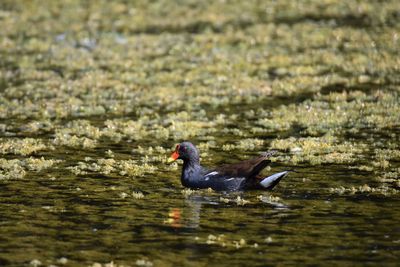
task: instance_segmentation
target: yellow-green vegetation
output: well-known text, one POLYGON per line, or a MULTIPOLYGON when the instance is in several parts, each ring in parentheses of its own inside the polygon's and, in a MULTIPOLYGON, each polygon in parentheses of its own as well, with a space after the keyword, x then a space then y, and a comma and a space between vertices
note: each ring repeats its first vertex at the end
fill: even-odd
POLYGON ((61 162, 61 160, 57 160, 40 158, 36 158, 28 157, 30 158, 18 159, 12 159, 8 160, 6 159, 0 158, 0 180, 11 179, 19 179, 24 178, 28 171, 38 172, 49 168, 54 167, 52 166, 61 162))
POLYGON ((269 265, 308 265, 363 265, 378 262, 384 265, 396 265, 399 237, 395 233, 400 182, 400 34, 399 1, 318 0, 294 1, 224 0, 82 1, 1 0, 0 5, 0 197, 2 223, 0 229, 0 265, 147 266, 259 265, 267 259, 269 265), (272 149, 278 150, 265 174, 288 169, 296 170, 282 180, 273 195, 259 192, 228 194, 205 190, 197 191, 182 188, 179 181, 181 162, 166 163, 175 145, 184 140, 193 141, 201 152, 202 164, 211 167, 247 158, 272 149), (164 224, 165 213, 174 211, 164 224), (236 251, 226 257, 225 249, 236 251), (263 246, 276 241, 265 251, 263 246))
MULTIPOLYGON (((235 240, 231 238, 228 238, 226 235, 222 234, 217 235, 209 234, 205 240, 206 245, 215 245, 227 248, 233 248, 237 249, 246 248, 257 248, 259 247, 258 243, 248 243, 245 239, 241 238, 239 240, 235 240)), ((198 237, 194 237, 197 242, 203 242, 202 238, 198 237)))
POLYGON ((366 184, 362 185, 362 186, 346 188, 342 186, 337 188, 330 188, 329 191, 334 193, 341 194, 355 194, 359 193, 368 194, 381 194, 390 196, 390 195, 399 193, 399 190, 389 187, 385 185, 378 187, 372 187, 366 184))
POLYGON ((140 199, 144 198, 144 194, 141 192, 134 192, 136 191, 132 192, 132 197, 136 199, 140 199))
POLYGON ((196 191, 189 188, 186 188, 181 191, 182 193, 185 197, 189 197, 191 195, 196 192, 196 191))
POLYGON ((242 139, 237 142, 237 144, 224 144, 222 148, 222 149, 227 151, 234 150, 244 150, 249 151, 254 150, 258 150, 263 147, 264 143, 264 140, 256 139, 242 139))
POLYGON ((18 139, 14 138, 13 139, 7 138, 0 138, 0 153, 3 154, 14 154, 18 155, 27 156, 35 153, 42 150, 50 150, 54 147, 44 144, 42 140, 39 139, 29 138, 18 139))
POLYGON ((115 175, 115 174, 123 176, 135 177, 142 176, 147 173, 153 173, 157 169, 155 166, 147 164, 148 163, 140 164, 137 163, 133 160, 125 160, 105 159, 101 158, 94 161, 89 158, 84 161, 78 162, 76 166, 67 167, 70 171, 77 175, 84 175, 88 173, 100 173, 106 175, 115 175))
POLYGON ((275 160, 279 159, 285 161, 289 161, 295 164, 303 162, 307 162, 313 165, 328 163, 352 163, 361 157, 367 146, 363 144, 358 144, 347 142, 340 142, 335 138, 329 135, 318 138, 314 137, 300 138, 276 139, 271 142, 271 147, 280 150, 284 150, 286 155, 283 155, 272 159, 275 160))
POLYGON ((270 195, 261 195, 257 196, 258 199, 263 202, 270 203, 279 203, 281 200, 281 198, 276 196, 270 195))
POLYGON ((261 111, 253 116, 258 118, 257 124, 271 130, 288 130, 295 126, 299 128, 301 133, 313 136, 318 136, 325 133, 338 134, 350 133, 353 134, 359 134, 362 129, 369 128, 376 130, 396 128, 400 123, 400 117, 396 115, 400 112, 400 99, 399 92, 386 92, 378 90, 372 94, 367 94, 360 91, 354 91, 348 92, 344 89, 342 93, 330 93, 327 95, 316 95, 313 100, 308 100, 300 104, 293 104, 286 106, 282 106, 267 113, 261 111))
MULTIPOLYGON (((88 266, 91 267, 127 267, 130 265, 119 264, 114 262, 114 261, 110 261, 112 262, 102 263, 104 264, 96 262, 88 266)), ((154 265, 149 261, 143 260, 137 260, 136 262, 136 266, 140 266, 151 267, 154 265)))
POLYGON ((250 201, 245 199, 240 196, 238 196, 234 199, 231 199, 224 197, 221 196, 219 199, 221 203, 223 203, 227 204, 231 202, 236 203, 238 205, 242 206, 250 203, 250 201))

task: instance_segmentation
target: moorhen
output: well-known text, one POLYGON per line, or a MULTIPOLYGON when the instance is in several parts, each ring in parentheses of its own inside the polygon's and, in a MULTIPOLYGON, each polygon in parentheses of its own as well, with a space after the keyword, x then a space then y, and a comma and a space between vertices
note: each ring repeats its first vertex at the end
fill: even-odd
POLYGON ((169 160, 171 162, 181 158, 184 162, 183 165, 181 179, 182 185, 189 188, 196 189, 210 188, 216 191, 233 191, 255 189, 271 189, 278 184, 281 179, 287 175, 290 171, 279 172, 267 177, 264 177, 258 174, 270 163, 269 157, 275 153, 273 151, 267 152, 257 157, 229 165, 224 165, 214 169, 208 170, 200 165, 199 151, 197 149, 191 142, 183 142, 177 145, 169 160))

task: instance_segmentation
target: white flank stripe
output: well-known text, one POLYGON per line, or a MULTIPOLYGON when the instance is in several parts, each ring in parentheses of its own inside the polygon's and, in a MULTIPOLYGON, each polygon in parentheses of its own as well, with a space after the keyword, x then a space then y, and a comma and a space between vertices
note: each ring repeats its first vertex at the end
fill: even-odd
POLYGON ((218 174, 218 172, 214 171, 212 172, 207 174, 205 177, 206 178, 210 176, 213 176, 218 174))

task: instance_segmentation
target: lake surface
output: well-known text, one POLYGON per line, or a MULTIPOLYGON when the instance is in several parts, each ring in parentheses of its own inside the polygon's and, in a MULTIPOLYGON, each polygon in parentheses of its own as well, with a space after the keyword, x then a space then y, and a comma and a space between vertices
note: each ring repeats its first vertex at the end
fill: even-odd
POLYGON ((41 1, 20 1, 0 2, 0 224, 0 266, 270 266, 283 265, 398 266, 400 259, 400 70, 399 49, 400 15, 397 1, 310 1, 304 2, 282 1, 138 1, 134 3, 99 1, 51 1, 44 7, 41 1), (265 175, 295 169, 272 191, 256 191, 231 193, 184 189, 180 182, 181 162, 168 164, 167 159, 177 143, 188 139, 199 147, 203 164, 210 167, 245 159, 273 149, 278 151, 265 175))

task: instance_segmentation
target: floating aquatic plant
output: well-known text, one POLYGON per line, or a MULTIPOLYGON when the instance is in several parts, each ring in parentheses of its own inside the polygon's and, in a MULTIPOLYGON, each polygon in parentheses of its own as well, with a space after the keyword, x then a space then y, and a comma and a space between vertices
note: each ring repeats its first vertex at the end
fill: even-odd
POLYGON ((222 149, 226 151, 235 150, 237 149, 242 150, 248 151, 255 150, 262 150, 263 148, 264 140, 252 138, 248 139, 239 140, 237 143, 238 144, 227 144, 223 145, 222 149))
POLYGON ((29 138, 18 139, 14 138, 13 139, 7 138, 0 138, 0 153, 3 154, 15 154, 25 156, 34 154, 39 151, 48 150, 50 150, 55 149, 50 145, 46 145, 43 141, 39 139, 29 138))
MULTIPOLYGON (((206 245, 217 245, 223 247, 240 249, 246 247, 254 248, 258 248, 259 247, 258 243, 250 243, 243 238, 236 240, 232 238, 228 238, 225 234, 213 235, 215 234, 209 234, 205 240, 206 245)), ((201 242, 201 238, 199 237, 195 237, 195 241, 201 242)))
MULTIPOLYGON (((96 262, 89 266, 92 267, 130 267, 126 265, 122 265, 120 264, 114 263, 114 261, 110 261, 112 262, 102 264, 97 262, 96 262)), ((137 265, 140 266, 146 266, 148 265, 137 265)), ((140 259, 139 262, 140 263, 141 263, 140 259)), ((150 264, 149 266, 150 267, 150 264)))
POLYGON ((271 142, 271 147, 275 149, 290 151, 290 155, 276 157, 271 160, 278 160, 289 161, 293 163, 308 162, 314 165, 329 163, 350 163, 356 161, 359 157, 367 147, 365 144, 352 143, 348 142, 340 142, 333 136, 328 135, 321 138, 307 137, 309 138, 300 138, 276 139, 271 142))
POLYGON ((142 176, 147 173, 153 173, 156 169, 156 167, 152 165, 146 163, 142 164, 138 164, 133 160, 118 160, 111 158, 107 159, 101 158, 93 162, 78 162, 79 165, 67 167, 70 171, 77 175, 84 175, 89 172, 96 173, 101 173, 105 175, 117 174, 119 175, 133 177, 142 176))
POLYGON ((373 187, 370 186, 366 184, 364 184, 364 185, 356 187, 342 187, 344 186, 329 189, 330 192, 340 194, 340 195, 347 194, 382 194, 387 196, 391 195, 398 194, 400 191, 393 188, 387 186, 373 187))
POLYGON ((37 267, 42 265, 42 262, 41 261, 37 259, 34 259, 30 261, 29 265, 34 266, 32 267, 37 267))
POLYGON ((20 179, 25 177, 28 172, 33 171, 41 171, 53 167, 54 164, 61 162, 61 160, 57 160, 40 158, 34 158, 30 157, 25 159, 11 159, 9 160, 0 158, 0 179, 20 179))
POLYGON ((57 133, 53 141, 53 144, 59 146, 68 146, 77 148, 82 147, 86 149, 90 148, 94 148, 97 144, 97 142, 96 141, 86 137, 79 137, 75 135, 71 135, 62 133, 57 133))
POLYGON ((151 267, 153 266, 153 263, 151 261, 143 259, 138 259, 140 260, 136 260, 135 264, 137 265, 135 266, 151 267))
POLYGON ((191 195, 196 192, 196 191, 189 188, 184 188, 186 189, 181 190, 181 193, 186 197, 190 196, 191 195))
POLYGON ((132 195, 135 199, 140 199, 144 198, 144 194, 142 192, 138 191, 134 191, 133 190, 132 195))

